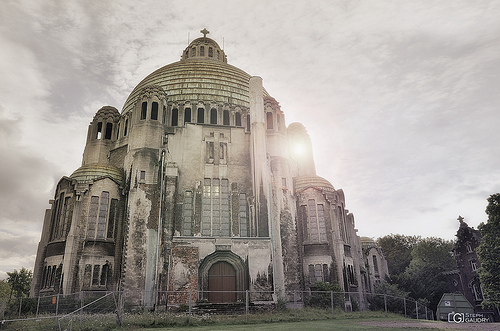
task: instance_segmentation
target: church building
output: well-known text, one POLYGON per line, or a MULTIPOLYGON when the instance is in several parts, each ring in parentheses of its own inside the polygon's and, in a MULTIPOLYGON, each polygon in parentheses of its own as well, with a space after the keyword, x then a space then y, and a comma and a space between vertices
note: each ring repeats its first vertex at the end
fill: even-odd
POLYGON ((120 112, 115 107, 105 106, 98 110, 90 123, 81 166, 69 176, 61 178, 46 213, 35 263, 31 296, 75 293, 82 291, 127 291, 127 298, 149 308, 162 301, 161 291, 181 291, 171 302, 185 302, 182 293, 195 292, 198 299, 213 302, 231 302, 242 300, 247 290, 251 292, 253 300, 275 301, 280 298, 289 299, 292 292, 314 290, 318 282, 338 283, 344 291, 353 292, 353 298, 360 300, 368 290, 365 261, 360 239, 356 233, 353 215, 347 211, 344 192, 316 174, 310 137, 302 124, 294 123, 287 126, 284 113, 279 104, 263 87, 263 80, 228 64, 225 52, 203 29, 203 36, 192 41, 183 52, 179 61, 160 68, 146 77, 133 89, 120 112))

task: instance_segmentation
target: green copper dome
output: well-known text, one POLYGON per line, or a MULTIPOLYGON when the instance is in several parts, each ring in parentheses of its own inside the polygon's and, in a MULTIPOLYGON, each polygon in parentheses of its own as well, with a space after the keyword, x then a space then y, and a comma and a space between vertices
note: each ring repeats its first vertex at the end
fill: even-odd
POLYGON ((87 164, 89 165, 84 165, 75 171, 74 170, 73 174, 69 177, 76 180, 79 182, 91 182, 103 178, 110 178, 118 184, 123 186, 124 180, 123 172, 118 168, 112 165, 106 164, 87 164))
POLYGON ((243 107, 249 107, 249 80, 252 76, 238 68, 228 64, 226 56, 224 52, 215 41, 204 36, 193 41, 184 51, 180 61, 165 66, 155 71, 142 80, 134 89, 129 96, 124 105, 122 114, 132 109, 143 88, 147 86, 154 85, 163 88, 166 93, 168 101, 182 103, 186 101, 196 102, 200 101, 207 102, 225 103, 243 107))

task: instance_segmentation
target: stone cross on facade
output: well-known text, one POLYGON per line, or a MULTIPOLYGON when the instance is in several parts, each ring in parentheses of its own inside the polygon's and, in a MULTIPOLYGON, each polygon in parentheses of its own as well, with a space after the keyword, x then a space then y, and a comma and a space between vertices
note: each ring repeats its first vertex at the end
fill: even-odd
POLYGON ((460 223, 463 222, 464 218, 463 217, 459 215, 460 216, 456 219, 459 220, 460 223))
POLYGON ((204 36, 205 39, 207 37, 205 36, 209 33, 210 33, 205 27, 204 29, 200 31, 204 36))

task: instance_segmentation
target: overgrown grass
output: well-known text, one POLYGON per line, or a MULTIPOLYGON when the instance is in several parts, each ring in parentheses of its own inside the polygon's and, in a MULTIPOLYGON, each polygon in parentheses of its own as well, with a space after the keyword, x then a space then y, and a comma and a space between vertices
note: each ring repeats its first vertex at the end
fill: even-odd
MULTIPOLYGON (((123 315, 123 327, 117 327, 117 316, 113 314, 76 315, 71 319, 66 317, 60 321, 62 329, 103 331, 108 330, 144 330, 161 328, 166 329, 184 327, 198 327, 203 326, 205 330, 235 330, 236 325, 253 325, 252 329, 258 329, 259 325, 264 325, 266 330, 276 326, 276 330, 303 330, 303 326, 299 328, 297 322, 316 321, 329 321, 324 325, 328 325, 330 329, 334 326, 339 328, 348 325, 351 331, 356 324, 354 320, 405 320, 402 316, 389 313, 387 317, 385 313, 368 311, 347 313, 341 310, 335 310, 333 318, 330 310, 310 308, 303 308, 296 311, 292 309, 282 310, 275 310, 271 312, 249 314, 247 319, 246 315, 222 315, 206 314, 190 316, 186 313, 151 313, 147 312, 123 315), (279 325, 291 323, 293 327, 280 328, 279 325)), ((8 330, 58 330, 58 324, 57 319, 34 320, 13 322, 2 327, 8 330)), ((362 329, 368 330, 368 327, 362 329)))

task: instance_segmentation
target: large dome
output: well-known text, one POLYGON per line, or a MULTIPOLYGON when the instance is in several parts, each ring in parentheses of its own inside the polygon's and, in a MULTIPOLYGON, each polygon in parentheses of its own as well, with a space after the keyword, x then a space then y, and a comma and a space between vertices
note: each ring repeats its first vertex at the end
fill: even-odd
POLYGON ((132 109, 143 88, 150 85, 162 87, 165 91, 169 102, 200 101, 232 104, 238 106, 249 107, 249 80, 252 76, 242 70, 226 63, 226 56, 215 41, 209 38, 203 37, 194 40, 184 51, 180 61, 165 66, 153 72, 140 82, 131 93, 124 105, 122 114, 132 109))

